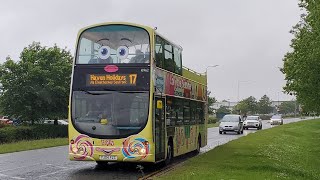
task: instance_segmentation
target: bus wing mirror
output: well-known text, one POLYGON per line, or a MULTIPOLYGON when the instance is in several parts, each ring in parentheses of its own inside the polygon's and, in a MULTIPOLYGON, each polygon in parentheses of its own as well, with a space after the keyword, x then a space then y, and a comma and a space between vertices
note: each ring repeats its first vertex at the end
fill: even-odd
POLYGON ((162 109, 163 107, 162 101, 161 100, 157 100, 157 109, 162 109))

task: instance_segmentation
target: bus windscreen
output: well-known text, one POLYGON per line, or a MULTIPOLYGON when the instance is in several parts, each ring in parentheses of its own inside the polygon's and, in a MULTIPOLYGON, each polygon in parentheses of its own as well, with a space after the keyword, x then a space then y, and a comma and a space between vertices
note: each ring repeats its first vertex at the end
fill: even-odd
POLYGON ((116 138, 128 136, 133 133, 138 133, 145 125, 148 118, 149 96, 149 92, 128 92, 106 91, 74 91, 72 95, 72 115, 74 124, 76 128, 86 134, 89 134, 94 137, 112 137, 116 138))

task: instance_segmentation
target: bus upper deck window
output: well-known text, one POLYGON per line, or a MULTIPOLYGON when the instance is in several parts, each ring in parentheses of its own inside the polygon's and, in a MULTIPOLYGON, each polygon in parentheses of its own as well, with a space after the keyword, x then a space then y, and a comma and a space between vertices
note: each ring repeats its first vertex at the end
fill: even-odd
POLYGON ((78 46, 76 60, 76 64, 112 64, 135 63, 150 63, 150 49, 149 34, 145 29, 138 27, 127 25, 104 25, 106 26, 101 26, 90 28, 81 33, 78 46))

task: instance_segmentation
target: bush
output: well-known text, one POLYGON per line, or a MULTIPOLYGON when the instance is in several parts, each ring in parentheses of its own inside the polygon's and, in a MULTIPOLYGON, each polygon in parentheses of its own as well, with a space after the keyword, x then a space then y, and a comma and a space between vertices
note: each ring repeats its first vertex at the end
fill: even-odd
POLYGON ((0 122, 0 128, 7 127, 10 125, 6 124, 0 122))
POLYGON ((217 122, 217 118, 212 116, 209 116, 208 120, 208 124, 213 124, 217 122))
POLYGON ((269 115, 260 115, 260 118, 263 120, 271 120, 269 119, 273 116, 269 115))
POLYGON ((0 144, 14 142, 24 140, 30 140, 41 139, 67 137, 68 135, 68 127, 63 125, 34 125, 32 126, 20 126, 16 127, 12 126, 6 127, 0 129, 0 144))

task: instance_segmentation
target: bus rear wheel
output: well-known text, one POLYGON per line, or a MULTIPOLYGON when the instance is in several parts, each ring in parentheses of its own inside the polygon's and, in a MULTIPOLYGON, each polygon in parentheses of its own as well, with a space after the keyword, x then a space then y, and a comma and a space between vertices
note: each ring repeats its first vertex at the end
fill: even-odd
POLYGON ((199 135, 197 143, 197 149, 195 151, 196 154, 199 154, 200 152, 201 142, 201 138, 199 135))
POLYGON ((167 165, 171 163, 173 156, 173 147, 171 142, 169 141, 167 148, 167 156, 165 161, 165 165, 167 165))

